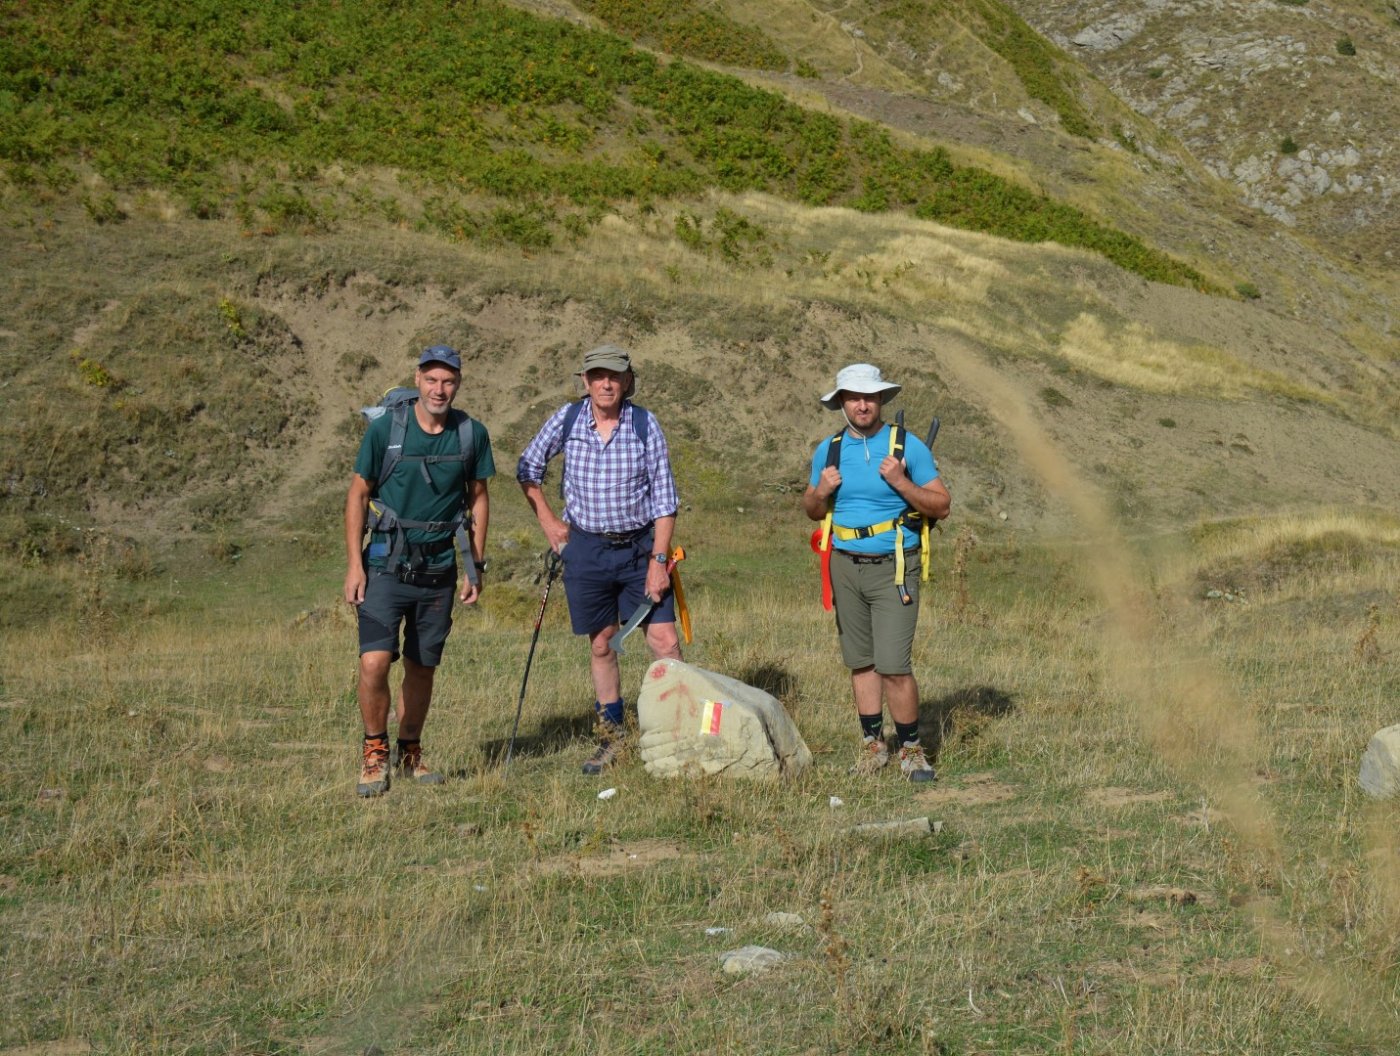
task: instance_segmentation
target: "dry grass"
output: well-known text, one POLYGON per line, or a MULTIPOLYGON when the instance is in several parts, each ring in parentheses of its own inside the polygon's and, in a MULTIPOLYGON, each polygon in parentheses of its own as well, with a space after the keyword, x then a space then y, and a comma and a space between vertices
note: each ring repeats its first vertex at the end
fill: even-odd
POLYGON ((1085 312, 1072 321, 1059 340, 1059 352, 1072 364, 1117 385, 1146 392, 1181 394, 1207 394, 1215 398, 1236 399, 1251 393, 1273 394, 1330 405, 1336 402, 1331 395, 1319 389, 1299 383, 1280 374, 1253 367, 1221 349, 1198 345, 1187 345, 1155 336, 1149 328, 1135 322, 1112 330, 1099 318, 1085 312))
MULTIPOLYGON (((694 1051, 1169 1052, 1386 1051, 1396 998, 1394 808, 1357 801, 1356 755, 1396 694, 1393 670, 1356 671, 1353 625, 1279 620, 1262 602, 1237 607, 1151 594, 1136 556, 1104 534, 1092 549, 1015 549, 996 539, 957 549, 944 540, 916 651, 928 739, 940 742, 940 786, 917 797, 891 774, 872 782, 845 774, 856 740, 845 677, 790 510, 758 521, 704 520, 687 529, 703 546, 685 570, 699 637, 689 659, 778 691, 818 757, 812 771, 786 786, 653 781, 633 759, 607 777, 614 799, 576 772, 587 734, 584 654, 551 604, 508 781, 490 764, 509 730, 531 622, 508 607, 460 614, 428 730, 431 756, 455 778, 440 790, 398 786, 381 802, 354 799, 353 632, 332 604, 338 573, 329 566, 293 584, 275 562, 250 560, 141 620, 89 609, 7 637, 0 658, 0 719, 18 761, 0 779, 0 947, 5 965, 0 1051, 60 1039, 105 1051, 358 1052, 694 1051), (925 814, 945 825, 924 841, 850 842, 839 833, 849 823, 925 814), (771 974, 738 981, 719 972, 717 954, 751 942, 793 955, 771 974), (770 910, 801 913, 810 930, 787 932, 762 922, 770 910), (324 599, 300 615, 288 588, 324 599)), ((1292 587, 1317 603, 1394 583, 1394 526, 1371 526, 1364 563, 1292 587)), ((1199 569, 1305 535, 1315 527, 1243 526, 1199 550, 1199 569)), ((1378 648, 1395 655, 1395 619, 1379 621, 1378 648)))

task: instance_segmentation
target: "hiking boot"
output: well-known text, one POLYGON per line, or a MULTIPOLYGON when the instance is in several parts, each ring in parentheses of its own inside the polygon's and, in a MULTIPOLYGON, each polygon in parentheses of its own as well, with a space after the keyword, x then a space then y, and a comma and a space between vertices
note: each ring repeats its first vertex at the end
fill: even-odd
POLYGON ((389 791, 391 779, 390 772, 390 753, 387 739, 376 739, 363 741, 363 758, 362 769, 356 791, 359 796, 367 798, 381 796, 389 791))
POLYGON ((849 770, 850 774, 865 775, 872 775, 877 773, 889 763, 890 757, 888 746, 883 738, 865 737, 861 754, 857 761, 849 770))
POLYGON ((936 772, 927 760, 922 745, 907 745, 902 747, 899 754, 901 771, 908 780, 914 783, 933 782, 936 778, 936 772))
POLYGON ((422 746, 419 742, 408 743, 399 742, 398 770, 403 777, 422 785, 436 785, 444 783, 445 779, 442 774, 433 771, 422 763, 422 746))
POLYGON ((614 764, 621 754, 622 746, 617 738, 600 740, 593 754, 583 763, 582 772, 587 775, 599 775, 614 764))

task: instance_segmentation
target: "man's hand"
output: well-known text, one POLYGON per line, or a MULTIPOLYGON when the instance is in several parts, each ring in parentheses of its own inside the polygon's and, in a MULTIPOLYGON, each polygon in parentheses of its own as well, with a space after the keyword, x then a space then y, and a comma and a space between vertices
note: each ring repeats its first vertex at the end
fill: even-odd
MULTIPOLYGON (((474 604, 478 599, 480 595, 481 589, 480 585, 472 582, 470 578, 464 574, 462 586, 458 596, 459 600, 465 604, 474 604)), ((478 572, 479 577, 483 574, 478 572)))
POLYGON ((669 564, 664 565, 654 560, 649 560, 645 590, 646 596, 655 601, 659 602, 670 588, 669 564))
POLYGON ((880 475, 890 487, 898 492, 901 481, 908 479, 904 460, 897 458, 892 455, 887 455, 881 462, 879 468, 880 475))
POLYGON ((839 469, 833 465, 824 468, 814 489, 817 495, 822 501, 826 501, 841 485, 842 479, 839 469))
POLYGON ((344 598, 347 603, 353 606, 359 606, 364 600, 366 584, 366 572, 362 566, 357 565, 350 568, 347 572, 344 587, 344 598))
POLYGON ((568 542, 570 532, 569 525, 562 520, 554 519, 552 523, 542 524, 542 528, 546 536, 547 541, 550 547, 556 554, 561 553, 568 542))

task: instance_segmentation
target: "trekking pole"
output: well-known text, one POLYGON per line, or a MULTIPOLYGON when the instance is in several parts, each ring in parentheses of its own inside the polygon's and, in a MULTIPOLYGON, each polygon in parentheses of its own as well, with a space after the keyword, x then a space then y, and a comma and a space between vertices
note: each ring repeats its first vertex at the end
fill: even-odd
POLYGON ((503 766, 503 772, 508 770, 511 761, 523 710, 526 688, 552 584, 562 564, 562 560, 558 553, 551 548, 547 557, 547 572, 545 586, 539 609, 534 624, 533 633, 522 680, 517 709, 503 766))

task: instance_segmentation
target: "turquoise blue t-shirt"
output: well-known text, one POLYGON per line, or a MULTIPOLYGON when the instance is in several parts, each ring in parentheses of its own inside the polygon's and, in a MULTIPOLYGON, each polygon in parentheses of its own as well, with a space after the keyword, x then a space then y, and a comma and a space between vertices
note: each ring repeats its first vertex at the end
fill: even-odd
MULTIPOLYGON (((890 452, 890 425, 885 425, 877 434, 867 439, 857 437, 848 430, 841 441, 839 468, 843 481, 835 493, 834 524, 857 529, 896 518, 908 508, 907 504, 879 474, 879 465, 890 452)), ((936 461, 923 441, 906 432, 904 457, 907 476, 922 488, 938 477, 936 461)), ((868 538, 834 542, 837 548, 855 553, 886 554, 894 551, 895 531, 891 529, 868 538)), ((830 436, 817 446, 813 458, 809 484, 815 488, 825 467, 831 440, 830 436)), ((905 530, 903 544, 906 549, 918 543, 918 533, 905 530)))
MULTIPOLYGON (((405 519, 424 521, 451 521, 466 502, 467 473, 459 460, 427 464, 431 483, 423 478, 423 462, 401 461, 388 480, 376 486, 391 428, 393 414, 384 414, 371 422, 363 438, 353 471, 371 484, 372 493, 405 519)), ((404 456, 446 456, 459 454, 459 438, 455 423, 436 436, 424 433, 410 407, 403 447, 404 456)), ((496 473, 487 429, 473 417, 474 471, 470 477, 484 481, 496 473)), ((369 564, 382 568, 389 538, 388 533, 371 533, 369 564)), ((409 542, 424 543, 452 537, 452 532, 431 533, 410 528, 406 536, 409 542)), ((428 561, 429 568, 444 568, 453 564, 454 556, 450 549, 428 561)))

